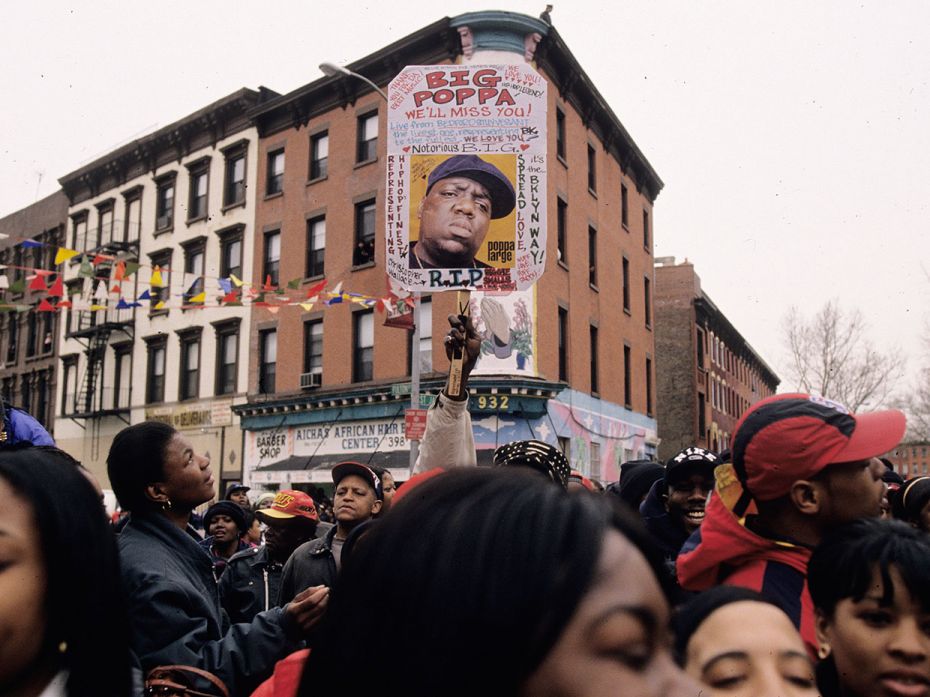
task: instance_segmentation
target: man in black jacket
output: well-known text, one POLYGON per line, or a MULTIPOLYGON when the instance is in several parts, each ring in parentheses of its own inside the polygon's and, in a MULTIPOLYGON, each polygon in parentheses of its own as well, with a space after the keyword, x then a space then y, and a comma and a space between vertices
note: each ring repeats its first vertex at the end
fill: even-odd
POLYGON ((256 517, 268 525, 264 545, 240 552, 230 558, 219 584, 219 589, 223 605, 233 623, 250 622, 256 614, 277 606, 284 565, 297 547, 313 538, 320 520, 313 500, 307 493, 295 490, 282 490, 277 493, 270 507, 256 512, 256 517))
POLYGON ((341 462, 332 469, 332 477, 335 485, 334 500, 334 513, 337 524, 323 538, 311 540, 298 547, 285 565, 278 602, 283 606, 304 589, 318 586, 333 587, 340 567, 342 547, 351 530, 369 520, 380 511, 382 503, 381 485, 375 472, 367 466, 356 462, 341 462))

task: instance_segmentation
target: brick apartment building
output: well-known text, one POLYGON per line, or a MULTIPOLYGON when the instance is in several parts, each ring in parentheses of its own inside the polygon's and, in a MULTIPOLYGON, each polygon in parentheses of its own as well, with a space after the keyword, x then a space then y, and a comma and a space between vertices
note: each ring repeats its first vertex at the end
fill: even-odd
MULTIPOLYGON (((475 56, 524 50, 534 33, 541 38, 535 52, 535 68, 548 80, 548 264, 545 275, 521 301, 535 327, 526 349, 532 356, 532 371, 516 367, 504 375, 473 374, 471 407, 480 462, 486 462, 496 444, 517 438, 537 438, 560 444, 576 468, 601 480, 617 480, 619 462, 656 453, 656 393, 653 312, 653 202, 664 184, 554 29, 534 18, 505 12, 485 12, 444 18, 348 66, 384 89, 403 66, 466 62, 460 36, 467 32, 475 56)), ((236 406, 246 433, 244 477, 259 486, 327 481, 328 467, 341 458, 366 459, 395 469, 395 476, 406 478, 409 443, 402 435, 412 354, 421 362, 423 391, 435 394, 441 388, 448 365, 441 345, 456 294, 424 295, 420 313, 420 344, 412 347, 409 331, 383 326, 384 315, 356 303, 253 310, 250 332, 249 404, 236 406)), ((255 251, 251 277, 308 289, 321 282, 367 296, 385 296, 384 212, 386 108, 380 95, 355 77, 324 77, 256 108, 252 113, 259 132, 255 251)))
POLYGON ((9 402, 29 412, 54 435, 54 408, 57 379, 57 333, 59 318, 56 312, 37 311, 38 302, 46 293, 28 288, 35 273, 34 269, 52 270, 57 247, 64 238, 67 216, 68 200, 61 190, 0 220, 0 270, 4 282, 0 283, 0 395, 9 402), (39 243, 32 247, 23 246, 24 240, 39 243))
POLYGON ((898 445, 887 457, 894 463, 897 472, 906 479, 912 477, 930 475, 930 441, 922 440, 906 440, 898 445))
POLYGON ((753 403, 775 393, 780 379, 746 341, 701 288, 700 279, 688 261, 676 265, 672 257, 656 259, 655 275, 656 353, 658 384, 659 455, 664 461, 683 448, 694 445, 719 451, 729 447, 729 441, 739 416, 753 403))

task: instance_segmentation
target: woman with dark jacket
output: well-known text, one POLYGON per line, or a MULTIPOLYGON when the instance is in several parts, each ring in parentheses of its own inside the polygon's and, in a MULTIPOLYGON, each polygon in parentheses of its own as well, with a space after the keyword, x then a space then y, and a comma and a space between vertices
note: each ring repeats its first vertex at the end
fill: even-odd
POLYGON ((251 623, 224 626, 212 561, 208 553, 198 544, 199 536, 188 526, 191 510, 214 497, 214 480, 207 458, 195 453, 189 440, 169 426, 156 422, 145 422, 126 428, 115 437, 107 459, 110 482, 123 509, 130 511, 130 520, 119 537, 122 583, 130 608, 133 649, 144 671, 160 665, 175 664, 193 666, 213 673, 226 683, 232 695, 245 695, 271 673, 275 662, 294 650, 302 633, 315 625, 326 606, 328 589, 310 589, 284 608, 277 608, 258 614, 251 623))

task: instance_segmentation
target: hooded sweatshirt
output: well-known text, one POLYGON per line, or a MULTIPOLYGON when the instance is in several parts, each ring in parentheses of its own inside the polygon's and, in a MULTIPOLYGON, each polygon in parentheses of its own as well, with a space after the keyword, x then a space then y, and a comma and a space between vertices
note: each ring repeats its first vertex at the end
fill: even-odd
POLYGON ((811 549, 792 542, 772 539, 760 536, 746 527, 744 519, 738 519, 715 491, 711 495, 702 526, 689 537, 682 548, 676 563, 678 579, 683 588, 698 591, 722 584, 749 588, 757 591, 783 608, 798 629, 810 655, 816 659, 817 646, 814 621, 814 610, 807 586, 806 575, 811 549))

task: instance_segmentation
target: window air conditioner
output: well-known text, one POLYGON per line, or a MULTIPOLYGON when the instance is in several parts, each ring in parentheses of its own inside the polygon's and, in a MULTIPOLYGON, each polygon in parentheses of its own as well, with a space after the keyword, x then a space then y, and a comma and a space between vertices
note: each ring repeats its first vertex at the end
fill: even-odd
POLYGON ((303 389, 310 389, 320 387, 322 382, 322 372, 310 372, 301 374, 300 379, 300 387, 303 389))

